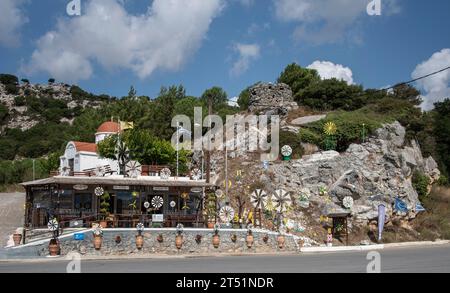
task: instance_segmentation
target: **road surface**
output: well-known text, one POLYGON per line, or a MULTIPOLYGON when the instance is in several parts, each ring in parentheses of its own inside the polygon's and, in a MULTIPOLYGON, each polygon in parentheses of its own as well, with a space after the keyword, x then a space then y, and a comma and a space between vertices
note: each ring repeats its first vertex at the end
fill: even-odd
MULTIPOLYGON (((368 252, 343 252, 335 253, 267 256, 256 255, 254 256, 196 257, 163 259, 159 258, 147 259, 99 260, 82 260, 81 265, 81 273, 134 273, 138 272, 147 273, 272 273, 325 273, 332 272, 355 273, 365 273, 369 262, 366 258, 368 252)), ((450 273, 450 244, 440 246, 405 248, 386 249, 379 251, 381 255, 381 273, 397 273, 401 272, 412 273, 450 273)), ((35 272, 46 273, 65 273, 68 261, 62 260, 44 260, 46 261, 22 262, 0 262, 0 273, 12 272, 29 273, 35 272)))

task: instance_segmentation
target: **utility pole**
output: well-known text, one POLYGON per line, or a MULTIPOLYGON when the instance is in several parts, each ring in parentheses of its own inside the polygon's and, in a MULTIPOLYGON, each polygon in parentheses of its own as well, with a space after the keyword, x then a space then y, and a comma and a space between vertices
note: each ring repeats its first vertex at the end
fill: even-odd
POLYGON ((35 159, 33 159, 32 163, 33 161, 33 181, 35 181, 35 159))
MULTIPOLYGON (((211 141, 211 136, 209 136, 208 139, 208 148, 206 152, 206 183, 210 183, 211 179, 211 157, 210 148, 211 144, 210 139, 211 141)), ((210 132, 212 128, 211 125, 211 120, 210 116, 212 115, 212 99, 210 95, 208 98, 208 105, 209 125, 209 131, 210 135, 212 133, 210 132)))

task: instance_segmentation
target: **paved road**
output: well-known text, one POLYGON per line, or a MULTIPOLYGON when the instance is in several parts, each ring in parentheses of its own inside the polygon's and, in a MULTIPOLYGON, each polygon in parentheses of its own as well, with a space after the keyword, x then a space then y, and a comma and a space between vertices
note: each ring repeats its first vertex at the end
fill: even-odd
MULTIPOLYGON (((214 257, 171 259, 161 259, 103 260, 97 260, 81 261, 81 271, 87 273, 129 273, 142 272, 153 273, 157 272, 162 273, 247 273, 289 273, 330 272, 365 273, 368 262, 366 252, 347 252, 343 253, 312 254, 268 256, 214 257)), ((381 251, 381 271, 385 273, 399 272, 418 273, 428 272, 439 273, 450 273, 450 245, 435 247, 386 249, 381 251)), ((39 272, 46 273, 50 272, 65 273, 68 261, 56 261, 36 262, 28 263, 0 262, 0 273, 11 272, 39 272)))
POLYGON ((14 233, 17 228, 23 226, 24 214, 25 193, 0 193, 0 247, 4 247, 6 245, 10 235, 14 233))

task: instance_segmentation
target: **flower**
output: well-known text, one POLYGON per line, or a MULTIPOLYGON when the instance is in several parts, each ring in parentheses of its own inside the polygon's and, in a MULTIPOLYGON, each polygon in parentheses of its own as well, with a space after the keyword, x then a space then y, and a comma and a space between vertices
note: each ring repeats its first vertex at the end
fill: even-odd
POLYGON ((324 126, 324 133, 329 136, 335 135, 337 131, 337 127, 335 123, 331 122, 327 122, 324 126))

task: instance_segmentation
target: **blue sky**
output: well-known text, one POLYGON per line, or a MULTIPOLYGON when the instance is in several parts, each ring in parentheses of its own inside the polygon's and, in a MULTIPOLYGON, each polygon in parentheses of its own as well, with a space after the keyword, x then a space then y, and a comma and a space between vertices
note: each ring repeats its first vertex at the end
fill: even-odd
MULTIPOLYGON (((81 16, 68 16, 65 9, 70 0, 0 0, 0 72, 12 73, 41 83, 53 77, 60 81, 77 84, 91 92, 122 96, 127 94, 130 85, 134 85, 139 94, 155 97, 162 85, 183 84, 190 95, 200 95, 205 89, 216 85, 224 88, 231 98, 238 95, 242 89, 258 81, 274 81, 287 64, 294 62, 317 69, 323 78, 336 77, 368 87, 380 88, 450 65, 450 0, 415 1, 408 0, 381 0, 381 16, 368 16, 366 6, 371 0, 118 0, 81 0, 81 16)), ((450 95, 450 73, 446 72, 419 84, 429 108, 434 101, 450 95)))

